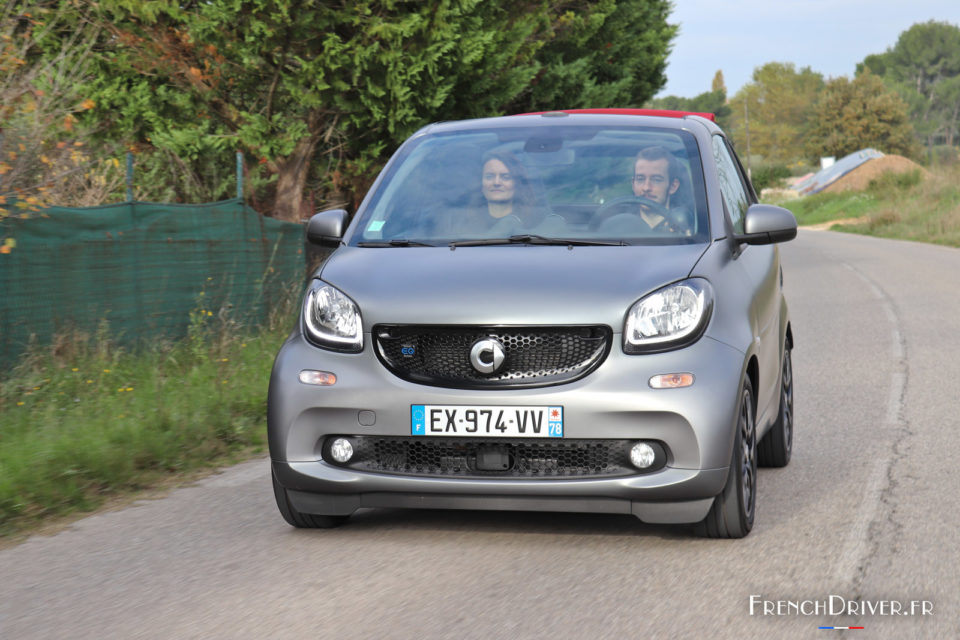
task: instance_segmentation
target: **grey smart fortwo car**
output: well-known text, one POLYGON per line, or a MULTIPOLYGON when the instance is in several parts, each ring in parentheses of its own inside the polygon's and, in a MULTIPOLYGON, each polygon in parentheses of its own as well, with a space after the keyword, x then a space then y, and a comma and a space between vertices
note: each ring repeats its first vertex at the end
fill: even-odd
POLYGON ((343 209, 317 213, 307 227, 309 241, 337 248, 312 277, 297 325, 276 357, 269 388, 268 425, 274 491, 281 515, 295 527, 336 527, 357 509, 368 507, 599 512, 632 514, 647 523, 695 523, 698 533, 714 537, 742 537, 750 532, 755 517, 758 465, 783 466, 790 461, 793 431, 792 337, 777 243, 796 236, 796 221, 788 210, 760 204, 724 132, 708 118, 687 114, 650 115, 638 110, 577 110, 435 124, 425 127, 403 144, 382 171, 350 223, 343 209))

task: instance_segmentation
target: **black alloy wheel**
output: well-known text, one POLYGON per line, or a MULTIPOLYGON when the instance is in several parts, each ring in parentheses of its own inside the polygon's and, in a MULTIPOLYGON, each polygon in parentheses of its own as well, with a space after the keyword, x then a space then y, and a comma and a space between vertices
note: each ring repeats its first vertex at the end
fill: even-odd
POLYGON ((754 523, 757 488, 757 451, 755 409, 753 399, 753 386, 749 378, 745 378, 741 387, 734 446, 731 463, 726 483, 722 492, 715 498, 714 503, 704 520, 695 526, 696 533, 701 536, 715 538, 742 538, 750 532, 754 523))

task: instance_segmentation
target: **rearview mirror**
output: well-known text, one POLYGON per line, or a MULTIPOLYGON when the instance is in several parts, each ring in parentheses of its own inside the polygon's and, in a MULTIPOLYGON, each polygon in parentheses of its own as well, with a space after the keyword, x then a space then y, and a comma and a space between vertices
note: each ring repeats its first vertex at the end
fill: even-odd
POLYGON ((745 233, 736 235, 735 239, 739 242, 755 245, 762 245, 788 241, 794 239, 797 234, 797 224, 794 215, 788 210, 779 206, 764 204, 753 204, 746 210, 744 224, 745 233))
POLYGON ((340 244, 346 225, 348 214, 344 209, 335 209, 316 213, 309 220, 306 232, 307 240, 311 243, 322 246, 335 247, 340 244))

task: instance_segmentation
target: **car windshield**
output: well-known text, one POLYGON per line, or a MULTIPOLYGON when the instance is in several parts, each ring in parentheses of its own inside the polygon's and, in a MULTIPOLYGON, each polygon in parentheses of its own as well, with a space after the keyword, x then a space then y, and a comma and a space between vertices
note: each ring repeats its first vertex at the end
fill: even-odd
POLYGON ((704 185, 696 142, 692 134, 681 130, 649 127, 554 126, 544 127, 462 130, 419 136, 403 146, 362 211, 350 244, 357 246, 380 247, 442 246, 452 243, 472 244, 525 243, 548 244, 687 244, 707 241, 708 223, 704 185))

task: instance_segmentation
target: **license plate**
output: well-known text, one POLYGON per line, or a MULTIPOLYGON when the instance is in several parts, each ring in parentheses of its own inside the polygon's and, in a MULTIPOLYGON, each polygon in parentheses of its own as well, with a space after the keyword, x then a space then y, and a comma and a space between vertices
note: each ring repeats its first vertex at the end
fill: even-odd
POLYGON ((482 406, 460 405, 411 405, 411 434, 417 436, 535 438, 563 438, 563 406, 482 406))

